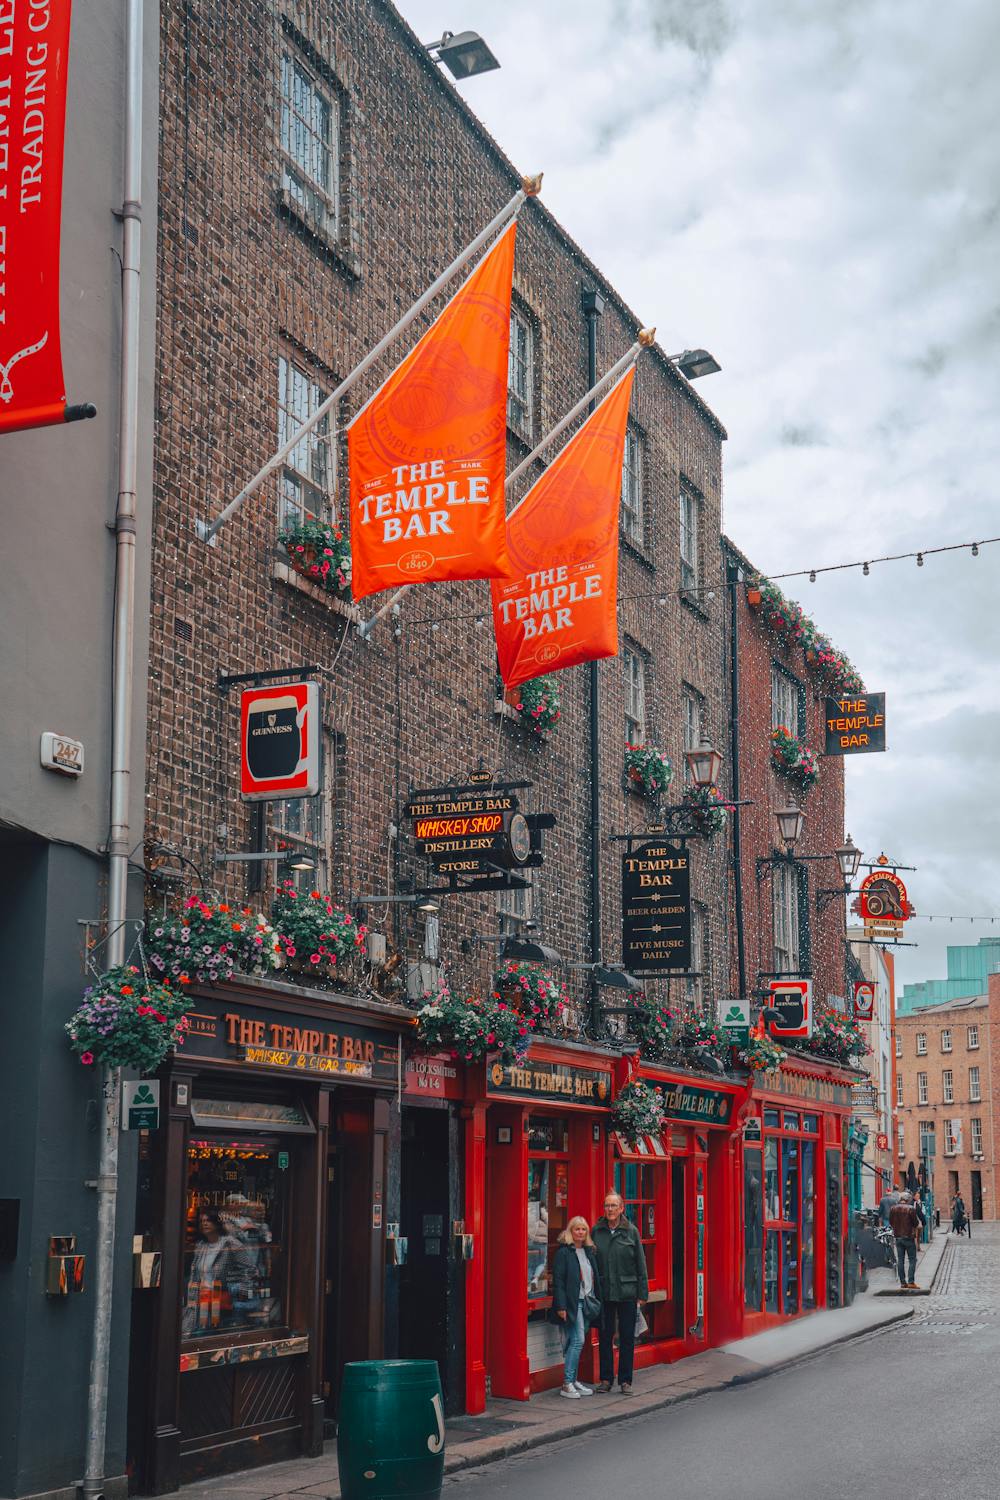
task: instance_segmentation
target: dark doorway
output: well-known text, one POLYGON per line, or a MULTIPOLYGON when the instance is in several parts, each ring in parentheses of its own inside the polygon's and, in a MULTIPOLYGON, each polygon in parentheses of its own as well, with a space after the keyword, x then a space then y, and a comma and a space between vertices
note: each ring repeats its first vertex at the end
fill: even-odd
POLYGON ((448 1108, 404 1107, 402 1111, 400 1233, 407 1243, 406 1260, 399 1272, 399 1357, 433 1359, 438 1362, 447 1411, 462 1409, 461 1345, 464 1338, 460 1291, 463 1284, 462 1266, 453 1253, 453 1219, 459 1211, 458 1173, 450 1170, 451 1161, 458 1156, 456 1122, 448 1108))
POLYGON ((671 1304, 672 1324, 667 1335, 682 1339, 685 1335, 685 1306, 686 1296, 685 1273, 685 1247, 686 1219, 685 1208, 687 1168, 687 1161, 675 1159, 671 1165, 671 1223, 673 1296, 671 1304))
POLYGON ((327 1163, 327 1214, 323 1349, 324 1359, 322 1391, 329 1436, 333 1435, 332 1423, 335 1416, 342 1367, 339 1312, 341 1269, 341 1184, 336 1151, 330 1151, 327 1163))
POLYGON ((982 1220, 983 1214, 982 1175, 980 1170, 972 1170, 971 1177, 972 1219, 977 1220, 982 1220))

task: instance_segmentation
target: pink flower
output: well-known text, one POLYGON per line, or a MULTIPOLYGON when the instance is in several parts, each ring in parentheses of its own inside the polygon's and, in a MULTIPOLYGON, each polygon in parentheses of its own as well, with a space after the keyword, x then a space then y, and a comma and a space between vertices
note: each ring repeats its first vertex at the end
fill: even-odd
POLYGON ((319 964, 321 961, 321 957, 319 953, 315 953, 309 957, 312 964, 319 964))
POLYGON ((80 1056, 80 1061, 82 1065, 89 1066, 94 1063, 94 1058, 93 1053, 89 1051, 85 1051, 80 1056))

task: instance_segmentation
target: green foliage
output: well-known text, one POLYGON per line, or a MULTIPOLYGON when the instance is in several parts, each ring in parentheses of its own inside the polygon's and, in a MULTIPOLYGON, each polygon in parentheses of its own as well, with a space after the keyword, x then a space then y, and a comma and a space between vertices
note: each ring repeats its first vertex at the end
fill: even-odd
POLYGON ((309 581, 333 593, 338 593, 350 587, 352 572, 350 544, 339 525, 326 523, 313 518, 300 517, 287 523, 278 531, 278 539, 284 545, 291 563, 309 581))
POLYGON ((108 971, 84 991, 82 1002, 65 1027, 72 1048, 85 1066, 98 1065, 135 1069, 144 1074, 153 1073, 171 1050, 182 1043, 188 1025, 186 1014, 189 1004, 183 992, 173 990, 160 981, 145 979, 137 966, 120 966, 108 971))
POLYGON ((653 797, 658 797, 669 789, 674 773, 672 765, 668 757, 654 747, 628 744, 626 748, 625 761, 625 769, 630 778, 641 785, 646 795, 653 797))
POLYGON ((298 892, 292 881, 284 881, 279 886, 272 908, 272 920, 284 959, 294 963, 297 968, 320 975, 333 973, 335 966, 364 945, 367 929, 364 925, 356 923, 350 914, 334 903, 330 896, 317 890, 306 893, 298 892))

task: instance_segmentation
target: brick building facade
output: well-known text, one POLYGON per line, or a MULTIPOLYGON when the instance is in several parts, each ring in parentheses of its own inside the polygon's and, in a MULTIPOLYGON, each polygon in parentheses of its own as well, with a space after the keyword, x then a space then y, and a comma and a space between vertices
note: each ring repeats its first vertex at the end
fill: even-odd
POLYGON ((933 1139, 932 1160, 935 1203, 946 1220, 954 1193, 961 1192, 970 1218, 997 1219, 996 1124, 1000 1107, 1000 975, 989 975, 988 994, 920 1008, 896 1019, 896 1048, 895 1153, 900 1177, 912 1167, 919 1169, 929 1136, 933 1139))
MULTIPOLYGON (((739 667, 734 716, 739 745, 740 796, 751 804, 740 809, 740 865, 742 878, 747 992, 762 998, 776 973, 811 975, 817 1005, 837 996, 841 1004, 848 991, 844 901, 818 894, 843 884, 833 851, 844 841, 844 770, 842 757, 821 758, 818 783, 804 792, 775 768, 771 752, 771 731, 782 723, 821 757, 824 740, 825 696, 800 645, 766 628, 756 608, 748 602, 749 586, 758 575, 750 560, 725 538, 722 553, 731 574, 732 607, 739 667), (773 859, 782 852, 774 812, 789 805, 800 805, 804 814, 803 831, 790 862, 773 859)), ((738 985, 738 943, 733 941, 733 985, 738 985)))

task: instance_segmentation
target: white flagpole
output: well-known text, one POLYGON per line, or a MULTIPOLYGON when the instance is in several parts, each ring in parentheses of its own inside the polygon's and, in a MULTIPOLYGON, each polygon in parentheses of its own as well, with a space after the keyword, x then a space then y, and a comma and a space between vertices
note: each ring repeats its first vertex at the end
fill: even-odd
MULTIPOLYGON (((625 354, 581 399, 519 464, 510 472, 505 481, 505 495, 507 495, 518 478, 592 402, 596 402, 605 392, 637 359, 644 348, 651 347, 655 339, 655 328, 640 331, 636 341, 625 354)), ((369 619, 359 623, 358 630, 362 639, 366 641, 374 625, 414 586, 404 585, 397 589, 369 619)), ((506 519, 514 515, 526 496, 511 511, 506 519)))
POLYGON ((331 393, 317 409, 267 462, 211 524, 198 520, 195 524, 199 537, 209 545, 214 545, 217 533, 236 511, 284 461, 299 443, 358 381, 397 337, 408 329, 424 309, 490 238, 517 214, 527 198, 537 196, 541 189, 542 174, 522 179, 522 187, 476 238, 464 249, 415 302, 408 311, 331 393))

